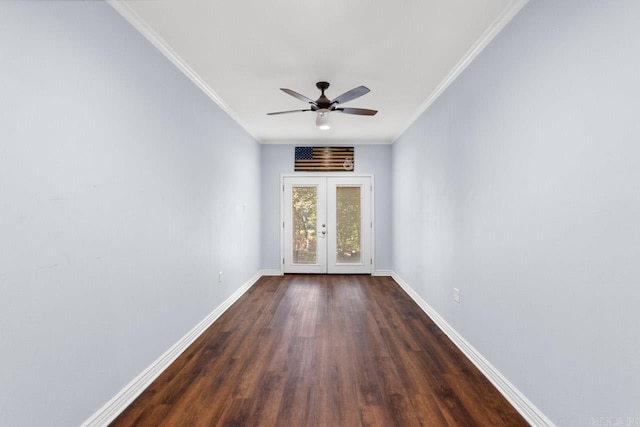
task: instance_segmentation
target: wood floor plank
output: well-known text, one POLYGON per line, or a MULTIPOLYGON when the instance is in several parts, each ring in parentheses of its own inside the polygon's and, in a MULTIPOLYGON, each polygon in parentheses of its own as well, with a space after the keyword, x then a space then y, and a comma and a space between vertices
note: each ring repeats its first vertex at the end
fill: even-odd
POLYGON ((287 275, 283 277, 263 277, 214 323, 113 422, 112 426, 400 426, 527 426, 526 422, 489 382, 391 278, 385 277, 338 275, 287 275))

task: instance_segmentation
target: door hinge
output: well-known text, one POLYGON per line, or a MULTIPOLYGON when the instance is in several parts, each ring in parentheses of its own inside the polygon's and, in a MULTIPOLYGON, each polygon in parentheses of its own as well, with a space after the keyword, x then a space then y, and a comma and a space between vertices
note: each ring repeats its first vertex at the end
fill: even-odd
POLYGON ((283 222, 283 230, 285 227, 285 222, 283 222))
POLYGON ((285 187, 283 184, 282 189, 283 193, 285 191, 285 187))
POLYGON ((372 259, 370 259, 370 263, 372 266, 372 259))
POLYGON ((282 260, 283 266, 285 263, 285 258, 283 258, 282 260))

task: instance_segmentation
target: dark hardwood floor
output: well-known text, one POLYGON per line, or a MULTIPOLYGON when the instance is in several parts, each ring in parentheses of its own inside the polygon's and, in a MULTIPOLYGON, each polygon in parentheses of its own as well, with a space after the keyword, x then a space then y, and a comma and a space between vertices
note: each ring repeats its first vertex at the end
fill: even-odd
POLYGON ((391 278, 364 276, 287 275, 283 277, 263 277, 226 312, 110 425, 115 426, 385 426, 524 426, 529 425, 391 278))

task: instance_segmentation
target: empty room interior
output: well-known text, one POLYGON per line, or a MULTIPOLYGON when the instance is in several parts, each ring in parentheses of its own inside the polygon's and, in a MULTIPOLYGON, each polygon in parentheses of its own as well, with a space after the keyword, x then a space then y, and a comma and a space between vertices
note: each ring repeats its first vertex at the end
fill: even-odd
POLYGON ((120 418, 120 425, 457 425, 640 426, 640 0, 527 0, 368 2, 364 0, 208 2, 199 0, 27 1, 0 1, 0 426, 105 426, 120 418), (226 389, 227 401, 212 389, 226 389))

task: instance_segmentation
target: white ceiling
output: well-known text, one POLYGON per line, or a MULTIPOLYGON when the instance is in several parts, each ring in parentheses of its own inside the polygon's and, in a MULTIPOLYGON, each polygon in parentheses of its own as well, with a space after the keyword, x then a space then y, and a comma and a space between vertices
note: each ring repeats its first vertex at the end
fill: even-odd
POLYGON ((393 143, 521 8, 528 0, 407 0, 395 1, 349 0, 239 0, 233 1, 195 0, 120 0, 109 3, 150 40, 241 125, 262 143, 290 143, 347 144, 393 143), (315 100, 320 94, 314 83, 324 80, 332 84, 325 94, 331 99, 357 86, 366 85, 372 92, 343 105, 378 110, 378 115, 371 117, 331 113, 331 130, 323 131, 315 128, 315 114, 310 112, 268 116, 267 112, 308 108, 307 104, 280 91, 281 87, 292 89, 315 100))

